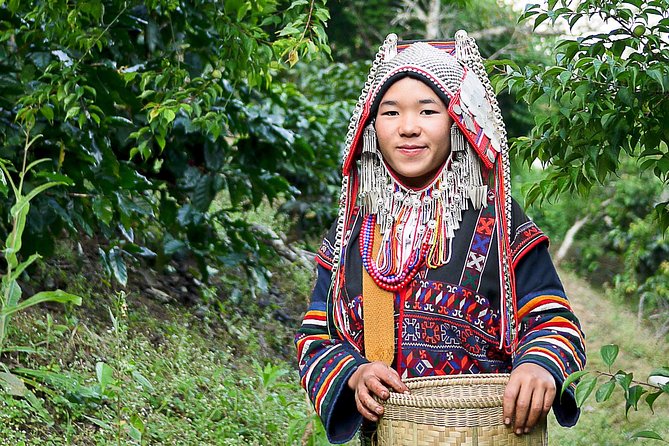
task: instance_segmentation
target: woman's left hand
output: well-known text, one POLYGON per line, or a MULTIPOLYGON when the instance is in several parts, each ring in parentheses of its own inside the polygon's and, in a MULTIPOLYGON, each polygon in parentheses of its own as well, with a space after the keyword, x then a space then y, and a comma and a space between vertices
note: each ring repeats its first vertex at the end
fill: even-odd
POLYGON ((504 423, 508 426, 513 422, 515 433, 519 435, 529 432, 537 423, 548 414, 556 394, 556 387, 555 380, 551 374, 541 366, 530 363, 524 363, 515 368, 511 374, 504 393, 503 404, 504 423))

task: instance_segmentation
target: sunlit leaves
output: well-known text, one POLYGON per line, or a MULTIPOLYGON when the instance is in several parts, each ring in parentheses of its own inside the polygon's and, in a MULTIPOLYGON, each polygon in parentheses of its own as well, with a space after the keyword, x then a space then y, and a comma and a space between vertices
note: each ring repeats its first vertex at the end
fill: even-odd
MULTIPOLYGON (((650 148, 660 152, 642 159, 645 167, 666 183, 669 179, 669 151, 660 142, 667 139, 665 122, 669 121, 669 98, 665 93, 669 85, 669 49, 659 37, 669 32, 669 4, 666 0, 653 2, 625 1, 603 3, 592 0, 577 3, 552 1, 547 4, 529 4, 520 19, 532 20, 535 27, 544 22, 552 23, 564 18, 572 27, 582 20, 596 16, 608 21, 611 31, 591 32, 577 38, 565 38, 555 46, 555 63, 549 67, 529 66, 523 70, 510 66, 502 83, 497 85, 498 90, 508 87, 529 105, 535 114, 546 116, 536 119, 531 138, 517 140, 513 147, 515 153, 529 164, 536 159, 555 166, 549 179, 529 191, 529 201, 553 198, 563 192, 587 194, 594 185, 601 184, 620 169, 622 152, 636 158, 650 148)), ((666 209, 661 207, 657 218, 663 228, 669 227, 666 209)))

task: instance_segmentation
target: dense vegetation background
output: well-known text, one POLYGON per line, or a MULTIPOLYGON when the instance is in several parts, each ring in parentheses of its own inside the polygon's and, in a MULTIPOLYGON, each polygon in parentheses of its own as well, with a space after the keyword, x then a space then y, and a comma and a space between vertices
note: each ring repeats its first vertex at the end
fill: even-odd
MULTIPOLYGON (((306 305, 312 278, 309 256, 333 218, 339 185, 339 156, 350 113, 366 75, 369 62, 388 31, 407 39, 446 37, 463 27, 476 38, 499 93, 513 147, 516 196, 525 199, 529 212, 551 236, 556 261, 601 289, 611 308, 629 316, 658 347, 630 343, 628 371, 606 375, 594 370, 582 380, 581 401, 596 390, 596 401, 608 400, 615 382, 623 392, 615 404, 604 405, 595 423, 618 422, 606 444, 627 444, 631 432, 647 429, 667 440, 665 405, 647 424, 610 415, 668 399, 669 388, 637 382, 644 374, 669 375, 665 356, 669 326, 669 148, 669 1, 624 0, 570 2, 553 0, 517 11, 497 1, 380 0, 366 1, 267 0, 247 1, 110 0, 77 2, 0 0, 0 238, 4 242, 0 305, 0 423, 0 434, 12 444, 327 444, 297 387, 291 336, 306 305)), ((610 368, 611 350, 600 361, 595 348, 590 359, 601 371, 610 368)), ((610 338, 594 336, 596 346, 628 340, 611 334, 610 338)), ((559 444, 581 444, 577 435, 559 444)))

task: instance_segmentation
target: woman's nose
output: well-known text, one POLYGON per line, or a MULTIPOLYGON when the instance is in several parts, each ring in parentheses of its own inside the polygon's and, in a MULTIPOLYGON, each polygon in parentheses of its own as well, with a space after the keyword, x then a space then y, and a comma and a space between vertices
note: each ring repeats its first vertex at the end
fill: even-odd
POLYGON ((405 137, 416 136, 420 134, 420 125, 419 127, 416 117, 406 115, 402 117, 399 128, 399 134, 405 137))

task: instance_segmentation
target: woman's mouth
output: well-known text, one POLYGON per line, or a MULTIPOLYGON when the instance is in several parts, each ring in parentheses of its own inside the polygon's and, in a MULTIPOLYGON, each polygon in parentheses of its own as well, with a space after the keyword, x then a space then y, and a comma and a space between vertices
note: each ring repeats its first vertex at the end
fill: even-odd
POLYGON ((397 149, 402 155, 409 156, 414 156, 418 155, 423 152, 426 148, 426 146, 416 145, 402 145, 397 147, 397 149))

